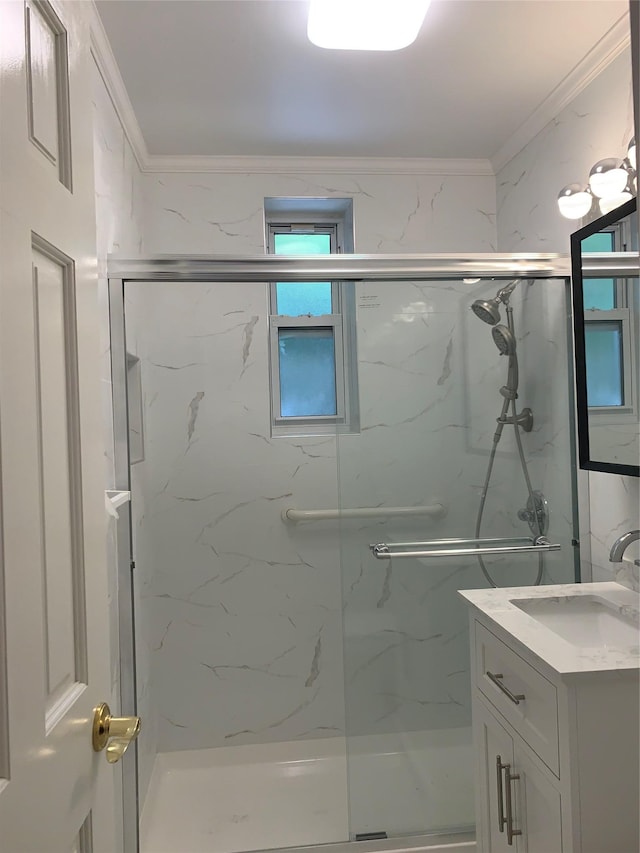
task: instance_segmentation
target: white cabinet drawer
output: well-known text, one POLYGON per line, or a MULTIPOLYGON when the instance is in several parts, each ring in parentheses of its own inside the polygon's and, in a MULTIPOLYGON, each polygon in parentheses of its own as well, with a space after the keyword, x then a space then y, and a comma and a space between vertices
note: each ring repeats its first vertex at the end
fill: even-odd
POLYGON ((555 686, 477 621, 475 627, 475 663, 474 676, 477 687, 538 755, 559 779, 559 764, 557 694, 555 686))

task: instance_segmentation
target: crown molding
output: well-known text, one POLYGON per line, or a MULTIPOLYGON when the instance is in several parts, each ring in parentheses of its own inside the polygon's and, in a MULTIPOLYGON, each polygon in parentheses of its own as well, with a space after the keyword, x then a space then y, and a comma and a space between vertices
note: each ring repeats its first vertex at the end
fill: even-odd
POLYGON ((210 173, 233 174, 274 174, 289 175, 294 174, 317 175, 325 174, 340 175, 426 175, 449 176, 494 175, 490 161, 485 159, 396 158, 386 157, 258 156, 246 156, 148 155, 145 161, 143 171, 150 173, 210 173))
POLYGON ((626 12, 559 84, 491 158, 492 167, 496 174, 521 151, 524 147, 610 64, 630 45, 630 35, 629 16, 626 12))
POLYGON ((149 157, 148 149, 138 122, 101 19, 93 0, 88 5, 91 10, 90 21, 91 52, 100 73, 125 135, 132 149, 134 156, 141 171, 145 171, 145 165, 149 157))

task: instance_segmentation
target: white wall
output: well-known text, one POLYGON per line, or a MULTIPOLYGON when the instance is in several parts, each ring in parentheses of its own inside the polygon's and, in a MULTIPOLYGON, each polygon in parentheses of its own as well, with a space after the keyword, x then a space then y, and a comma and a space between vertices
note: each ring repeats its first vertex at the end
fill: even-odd
MULTIPOLYGON (((556 197, 561 188, 568 183, 585 181, 592 165, 602 157, 624 155, 633 131, 632 77, 630 52, 624 52, 586 88, 512 160, 497 174, 498 244, 500 250, 569 252, 569 234, 580 225, 564 219, 557 212, 556 197)), ((609 562, 608 553, 615 538, 627 530, 637 528, 640 515, 639 479, 603 473, 589 473, 588 479, 591 534, 590 546, 594 580, 607 580, 615 576, 623 583, 638 586, 638 568, 627 562, 618 572, 609 562)), ((554 339, 562 334, 562 318, 558 316, 554 339)), ((630 548, 627 556, 639 555, 630 548)))

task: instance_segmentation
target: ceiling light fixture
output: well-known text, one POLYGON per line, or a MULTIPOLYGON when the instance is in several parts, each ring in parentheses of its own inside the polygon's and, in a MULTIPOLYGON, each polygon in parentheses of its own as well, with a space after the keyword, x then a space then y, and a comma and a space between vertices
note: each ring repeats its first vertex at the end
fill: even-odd
POLYGON ((431 0, 311 0, 309 12, 307 33, 310 41, 316 46, 329 49, 350 50, 391 51, 402 49, 415 41, 431 0))
POLYGON ((560 191, 557 201, 560 213, 566 218, 575 220, 585 218, 592 210, 594 216, 607 213, 634 197, 637 192, 637 178, 636 143, 634 137, 628 144, 627 157, 623 160, 608 158, 599 161, 591 168, 587 185, 569 184, 560 191))

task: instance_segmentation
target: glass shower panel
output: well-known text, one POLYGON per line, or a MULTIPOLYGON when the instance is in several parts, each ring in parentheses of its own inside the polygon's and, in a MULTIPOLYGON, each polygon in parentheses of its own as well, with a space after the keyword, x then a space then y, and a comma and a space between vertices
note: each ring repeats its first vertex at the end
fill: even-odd
POLYGON ((282 517, 285 510, 337 507, 336 441, 334 435, 271 436, 269 288, 267 283, 127 282, 125 293, 127 348, 139 367, 142 446, 131 469, 138 694, 138 709, 145 722, 138 742, 140 804, 143 811, 141 853, 161 850, 230 853, 346 841, 348 835, 338 523, 297 525, 282 517))
MULTIPOLYGON (((468 614, 456 590, 489 586, 476 557, 376 559, 368 547, 373 543, 423 542, 444 538, 530 537, 529 524, 518 516, 529 498, 512 425, 505 424, 498 447, 480 531, 475 528, 492 445, 505 398, 499 390, 506 385, 509 359, 500 355, 488 326, 469 309, 475 300, 490 300, 505 283, 492 281, 469 285, 462 282, 362 282, 357 285, 357 363, 360 394, 360 435, 338 435, 338 480, 340 509, 424 507, 424 515, 391 515, 367 521, 342 516, 341 531, 346 721, 351 838, 384 832, 387 836, 472 831, 474 822, 468 614)), ((532 431, 521 433, 524 455, 533 490, 542 492, 549 504, 548 538, 563 547, 543 558, 543 583, 575 581, 576 573, 572 460, 572 416, 569 393, 568 302, 565 281, 520 282, 510 297, 519 363, 517 410, 532 408, 532 431)), ((533 585, 539 570, 538 554, 485 558, 486 568, 498 586, 533 585)), ((508 323, 503 304, 501 324, 508 323)))

